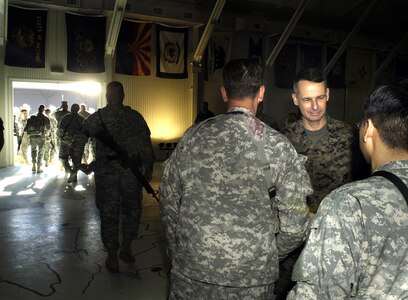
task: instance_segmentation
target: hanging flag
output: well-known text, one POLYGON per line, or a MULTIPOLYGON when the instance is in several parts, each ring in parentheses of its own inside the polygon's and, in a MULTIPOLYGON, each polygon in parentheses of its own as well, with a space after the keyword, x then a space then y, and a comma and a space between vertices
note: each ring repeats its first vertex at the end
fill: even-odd
MULTIPOLYGON (((328 87, 333 88, 345 88, 346 86, 345 82, 346 62, 346 51, 344 51, 342 55, 340 57, 335 63, 330 71, 327 75, 327 81, 328 87)), ((339 46, 336 47, 328 46, 326 52, 327 50, 327 60, 326 64, 328 63, 337 51, 338 47, 339 46)))
POLYGON ((351 67, 350 78, 353 82, 355 87, 371 86, 372 82, 373 68, 373 52, 366 50, 353 49, 351 52, 351 67))
POLYGON ((291 89, 293 86, 293 82, 297 72, 297 60, 298 56, 297 55, 298 43, 292 43, 288 44, 285 44, 276 58, 274 65, 275 74, 276 82, 276 86, 279 88, 291 89))
POLYGON ((401 81, 402 80, 407 80, 408 76, 408 56, 404 55, 398 55, 395 59, 394 77, 394 81, 397 82, 401 81))
MULTIPOLYGON (((374 86, 377 86, 383 84, 388 84, 393 82, 393 75, 395 68, 395 59, 393 59, 382 71, 375 79, 374 86)), ((378 68, 382 65, 385 60, 390 53, 388 52, 377 52, 375 56, 375 72, 377 72, 378 68)))
POLYGON ((123 19, 121 26, 120 33, 117 41, 115 59, 116 57, 116 65, 115 67, 116 73, 129 75, 144 76, 151 74, 150 60, 151 50, 151 39, 152 23, 142 23, 124 20, 123 19))
POLYGON ((231 48, 232 40, 232 34, 230 33, 214 33, 212 38, 214 51, 214 70, 221 69, 223 68, 225 64, 229 61, 230 57, 231 48))
POLYGON ((100 73, 105 71, 104 60, 106 17, 104 16, 87 16, 70 13, 66 13, 67 41, 67 70, 79 73, 100 73))
POLYGON ((258 61, 261 66, 263 65, 263 39, 258 37, 259 38, 254 37, 250 37, 249 40, 249 54, 248 58, 251 60, 253 60, 258 61))
POLYGON ((187 68, 187 57, 188 35, 188 28, 175 28, 156 24, 157 32, 157 77, 179 79, 188 77, 187 68))
POLYGON ((209 81, 219 81, 221 78, 222 69, 227 62, 228 62, 230 58, 232 35, 231 33, 213 33, 213 35, 209 42, 207 46, 206 69, 207 73, 206 77, 207 77, 209 81))
POLYGON ((316 68, 320 70, 322 67, 322 59, 323 55, 322 51, 323 49, 322 45, 305 43, 301 42, 303 43, 299 43, 300 67, 301 69, 312 68, 316 68))
POLYGON ((42 9, 25 9, 13 6, 8 6, 8 39, 6 44, 5 65, 11 66, 31 68, 45 68, 45 43, 46 37, 47 11, 42 9))

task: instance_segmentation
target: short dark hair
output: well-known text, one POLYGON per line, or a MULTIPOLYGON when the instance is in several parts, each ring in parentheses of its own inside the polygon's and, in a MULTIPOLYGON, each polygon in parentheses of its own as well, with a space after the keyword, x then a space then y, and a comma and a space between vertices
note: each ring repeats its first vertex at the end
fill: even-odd
POLYGON ((121 83, 118 81, 111 81, 107 86, 106 94, 108 102, 113 102, 117 103, 118 102, 122 103, 124 98, 124 89, 122 83, 121 83))
POLYGON ((293 89, 295 94, 298 94, 299 91, 298 86, 298 82, 302 80, 310 81, 312 82, 319 83, 324 82, 325 88, 326 90, 327 86, 327 82, 325 78, 323 72, 316 68, 307 68, 299 71, 295 77, 293 84, 293 89))
POLYGON ((228 99, 242 99, 248 97, 252 99, 255 98, 258 93, 260 88, 263 84, 263 71, 261 67, 258 62, 247 59, 237 59, 229 62, 224 66, 223 73, 223 85, 226 91, 228 99))
POLYGON ((371 92, 363 106, 363 113, 362 124, 370 118, 377 129, 382 140, 390 149, 400 149, 408 151, 408 86, 401 84, 394 84, 392 85, 382 85, 376 88, 371 92))

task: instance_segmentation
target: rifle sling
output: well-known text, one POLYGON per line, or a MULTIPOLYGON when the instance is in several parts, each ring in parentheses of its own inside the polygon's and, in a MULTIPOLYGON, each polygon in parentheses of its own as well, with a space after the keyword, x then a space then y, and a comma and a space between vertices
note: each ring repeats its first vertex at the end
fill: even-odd
POLYGON ((392 182, 398 189, 400 191, 408 205, 408 188, 400 178, 396 175, 390 172, 389 172, 381 170, 373 173, 371 176, 380 176, 385 178, 392 182))
MULTIPOLYGON (((104 131, 104 133, 99 133, 94 136, 101 141, 105 146, 115 151, 118 155, 108 155, 107 158, 109 160, 119 160, 123 162, 132 162, 129 156, 124 149, 121 149, 107 129, 105 123, 103 122, 101 114, 99 108, 98 114, 100 121, 104 131)), ((144 176, 140 171, 134 164, 130 163, 130 165, 125 167, 130 168, 138 180, 140 184, 144 187, 146 191, 150 194, 158 201, 157 194, 144 176)))

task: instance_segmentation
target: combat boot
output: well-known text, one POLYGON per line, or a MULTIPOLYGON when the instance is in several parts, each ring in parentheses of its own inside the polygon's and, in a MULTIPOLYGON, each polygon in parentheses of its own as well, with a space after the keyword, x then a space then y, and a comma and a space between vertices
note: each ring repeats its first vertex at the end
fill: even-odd
POLYGON ((133 263, 135 262, 135 258, 133 257, 131 249, 131 245, 133 240, 133 235, 129 233, 124 233, 123 236, 123 242, 121 246, 121 249, 119 254, 119 258, 123 261, 127 263, 133 263))
POLYGON ((42 173, 43 171, 41 165, 38 165, 37 168, 37 173, 42 173))
POLYGON ((70 173, 70 175, 67 182, 69 183, 73 183, 76 184, 77 182, 77 172, 76 172, 72 170, 70 173))
POLYGON ((108 256, 105 262, 105 264, 109 271, 113 273, 119 273, 119 263, 117 255, 117 251, 108 251, 108 256))
POLYGON ((48 167, 49 165, 49 160, 46 160, 45 163, 45 167, 48 167))
POLYGON ((32 172, 35 173, 37 169, 36 168, 36 163, 32 163, 32 172))

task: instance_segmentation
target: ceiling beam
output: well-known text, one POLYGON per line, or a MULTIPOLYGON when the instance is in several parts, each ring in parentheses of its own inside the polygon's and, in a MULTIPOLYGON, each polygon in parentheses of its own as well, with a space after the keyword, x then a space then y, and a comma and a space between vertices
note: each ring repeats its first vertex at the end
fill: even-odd
POLYGON ((363 14, 349 33, 330 61, 329 62, 324 69, 324 74, 326 77, 337 61, 341 56, 346 49, 346 48, 351 40, 352 40, 367 18, 372 12, 373 11, 380 0, 372 0, 371 2, 363 14))
POLYGON ((113 13, 112 13, 110 25, 105 47, 105 55, 113 56, 115 50, 118 37, 124 13, 126 8, 126 4, 127 0, 116 0, 113 13))
POLYGON ((193 58, 194 63, 199 63, 201 60, 203 54, 214 29, 214 25, 218 22, 220 16, 223 8, 225 4, 226 0, 217 0, 206 26, 202 36, 195 51, 193 58))
POLYGON ((307 5, 310 1, 311 0, 302 0, 299 4, 295 12, 290 21, 286 27, 275 47, 272 51, 266 62, 266 66, 272 66, 276 58, 295 27, 297 23, 304 11, 307 5))

